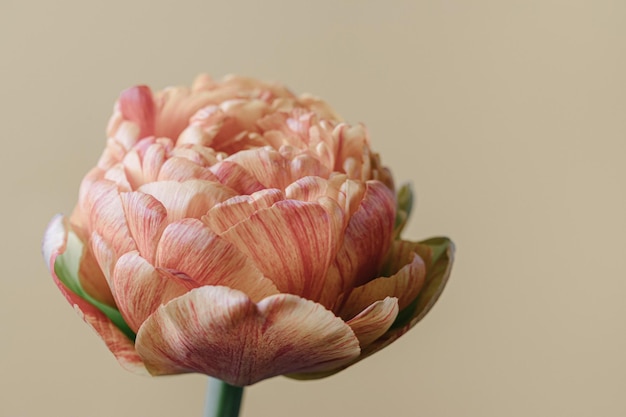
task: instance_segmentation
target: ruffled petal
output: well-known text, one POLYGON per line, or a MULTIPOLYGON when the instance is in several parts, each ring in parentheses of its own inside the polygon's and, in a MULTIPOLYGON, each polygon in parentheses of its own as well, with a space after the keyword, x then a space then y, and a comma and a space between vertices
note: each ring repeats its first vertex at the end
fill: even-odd
POLYGON ((359 341, 361 349, 369 345, 381 336, 387 332, 395 320, 398 314, 398 303, 396 298, 387 297, 383 300, 376 301, 356 316, 346 322, 351 327, 359 341))
POLYGON ((153 375, 199 372, 218 378, 232 385, 244 386, 281 374, 295 372, 324 371, 340 366, 358 357, 360 350, 357 339, 349 326, 318 304, 292 295, 282 294, 271 296, 255 304, 244 293, 225 287, 206 286, 191 291, 161 307, 142 325, 137 336, 136 349, 153 375))
POLYGON ((237 249, 234 245, 219 237, 197 219, 186 219, 169 225, 164 232, 158 247, 155 266, 177 273, 182 273, 199 285, 222 285, 237 289, 247 294, 252 300, 257 301, 270 295, 278 293, 276 286, 258 270, 246 256, 237 249))
POLYGON ((177 280, 171 279, 167 276, 158 272, 155 268, 135 251, 123 255, 118 261, 114 270, 113 279, 117 304, 125 320, 132 330, 136 332, 144 321, 161 305, 187 292, 189 290, 177 280))

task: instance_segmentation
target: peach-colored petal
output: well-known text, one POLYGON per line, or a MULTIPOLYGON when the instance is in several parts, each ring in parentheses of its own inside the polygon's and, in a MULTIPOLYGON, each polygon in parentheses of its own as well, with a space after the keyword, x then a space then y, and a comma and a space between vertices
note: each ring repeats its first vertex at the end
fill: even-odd
POLYGON ((103 272, 101 269, 93 252, 92 246, 90 243, 83 246, 83 253, 81 259, 78 273, 79 277, 79 281, 84 290, 93 297, 99 301, 111 306, 115 307, 115 301, 103 272))
POLYGON ((326 377, 344 369, 384 348, 396 340, 423 319, 437 301, 444 289, 451 271, 454 257, 454 244, 447 238, 439 237, 420 242, 417 246, 411 245, 405 247, 413 246, 412 250, 419 253, 422 258, 426 260, 427 271, 426 282, 417 298, 409 309, 411 314, 407 315, 405 311, 401 312, 394 326, 386 333, 363 349, 361 355, 355 360, 350 363, 338 367, 333 370, 324 372, 295 374, 289 376, 298 379, 314 379, 326 377))
POLYGON ((156 375, 189 372, 201 372, 238 386, 250 385, 263 379, 290 372, 322 371, 332 369, 356 358, 360 351, 357 340, 349 326, 318 304, 292 295, 280 294, 269 297, 256 304, 241 292, 224 287, 205 286, 191 291, 161 307, 143 324, 137 335, 136 348, 151 373, 156 375))
POLYGON ((112 285, 112 277, 115 264, 118 258, 109 244, 97 232, 93 232, 89 241, 95 259, 107 282, 110 288, 112 285))
POLYGON ((405 309, 416 299, 424 283, 426 272, 425 264, 421 257, 412 251, 408 253, 395 249, 402 245, 396 243, 392 248, 387 268, 395 273, 388 277, 380 277, 352 290, 340 311, 340 316, 345 319, 349 319, 370 304, 387 296, 397 297, 400 310, 405 309))
POLYGON ((200 165, 186 158, 180 157, 172 157, 165 162, 161 168, 157 180, 160 181, 166 181, 170 180, 179 182, 183 182, 188 180, 197 179, 218 182, 223 182, 208 168, 200 165))
POLYGON ((389 249, 393 230, 395 214, 395 199, 393 193, 382 183, 375 181, 369 181, 363 198, 360 205, 350 220, 346 229, 343 244, 336 257, 336 261, 342 281, 349 287, 361 285, 376 277, 385 255, 389 249))
POLYGON ((112 248, 117 257, 126 252, 137 249, 130 234, 117 187, 113 182, 102 180, 92 184, 87 194, 87 208, 90 215, 90 222, 93 231, 97 232, 112 248))
POLYGON ((236 195, 234 191, 220 183, 202 180, 189 180, 181 183, 173 181, 163 181, 146 184, 140 187, 139 191, 153 196, 162 203, 167 210, 168 217, 167 220, 169 223, 185 218, 199 218, 208 212, 208 210, 216 204, 236 195))
POLYGON ((214 206, 201 220, 210 227, 215 233, 220 234, 224 232, 236 224, 252 216, 256 211, 270 207, 279 201, 284 200, 284 195, 282 191, 278 189, 266 189, 254 193, 251 195, 242 195, 234 197, 214 206))
POLYGON ((285 152, 281 152, 269 147, 240 151, 228 158, 227 161, 235 162, 246 170, 259 182, 266 188, 277 188, 284 189, 290 184, 300 178, 307 176, 312 176, 329 177, 330 171, 321 162, 312 156, 305 153, 285 152))
POLYGON ((119 108, 124 118, 138 125, 140 130, 139 138, 141 138, 153 135, 154 134, 156 118, 156 111, 152 93, 149 87, 145 86, 136 86, 123 91, 120 96, 119 103, 119 108))
POLYGON ((303 201, 316 201, 324 195, 336 201, 340 205, 348 220, 356 212, 363 198, 365 191, 365 185, 361 182, 348 179, 346 175, 333 173, 329 179, 319 177, 309 176, 302 178, 291 184, 286 188, 285 192, 287 199, 295 199, 303 201))
POLYGON ((64 218, 59 215, 52 219, 45 233, 42 246, 43 255, 55 283, 63 295, 85 322, 91 326, 99 335, 124 368, 135 373, 146 373, 142 360, 135 351, 133 342, 101 311, 70 290, 58 277, 55 268, 57 257, 66 252, 68 235, 67 225, 64 218))
POLYGON ((210 168, 220 182, 236 191, 240 194, 245 195, 249 195, 265 188, 256 178, 241 166, 231 161, 223 161, 214 165, 210 168))
POLYGON ((261 273, 244 254, 239 251, 235 246, 218 236, 198 220, 194 219, 186 219, 170 224, 165 230, 158 247, 155 265, 160 268, 184 274, 199 285, 222 285, 237 289, 244 292, 255 301, 278 292, 274 284, 261 273))
POLYGON ((157 199, 150 195, 142 192, 121 193, 121 199, 131 236, 135 242, 140 255, 150 262, 154 262, 156 248, 162 232, 166 225, 167 213, 166 209, 157 199))
POLYGON ((390 297, 386 297, 385 299, 377 301, 372 304, 360 313, 345 323, 351 327, 359 341, 361 349, 369 345, 381 336, 387 332, 397 317, 399 309, 397 299, 390 297))
POLYGON ((330 214, 324 205, 315 203, 307 203, 291 200, 281 201, 266 209, 259 210, 249 218, 236 224, 221 234, 222 237, 231 242, 254 261, 264 274, 274 282, 280 291, 298 295, 315 301, 320 298, 330 263, 334 258, 340 239, 341 229, 337 227, 337 213, 341 221, 341 213, 334 212, 330 214))
POLYGON ((187 292, 189 290, 177 280, 169 279, 169 277, 161 274, 137 252, 133 251, 125 254, 119 258, 114 270, 113 279, 117 304, 125 320, 131 329, 136 332, 144 321, 161 305, 187 292))

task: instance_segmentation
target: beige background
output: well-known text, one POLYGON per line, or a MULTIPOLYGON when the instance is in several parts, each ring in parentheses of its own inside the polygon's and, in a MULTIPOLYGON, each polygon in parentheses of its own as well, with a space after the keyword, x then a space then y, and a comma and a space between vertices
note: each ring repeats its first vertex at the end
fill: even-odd
POLYGON ((118 92, 134 83, 147 83, 156 88, 189 82, 202 70, 217 76, 232 72, 284 82, 297 92, 311 92, 328 100, 348 121, 365 122, 385 163, 392 167, 398 182, 412 180, 420 200, 406 236, 418 239, 441 233, 455 238, 459 251, 451 282, 437 306, 418 327, 386 350, 335 377, 317 382, 298 382, 279 377, 248 388, 242 416, 422 416, 435 417, 626 416, 626 264, 626 194, 624 183, 626 172, 626 4, 623 0, 417 1, 169 1, 42 1, 0 0, 0 97, 2 220, 0 302, 0 416, 155 416, 200 416, 206 379, 201 375, 155 378, 140 378, 123 371, 96 336, 81 322, 54 287, 39 253, 40 238, 51 215, 72 208, 81 176, 94 164, 104 142, 104 127, 118 92))

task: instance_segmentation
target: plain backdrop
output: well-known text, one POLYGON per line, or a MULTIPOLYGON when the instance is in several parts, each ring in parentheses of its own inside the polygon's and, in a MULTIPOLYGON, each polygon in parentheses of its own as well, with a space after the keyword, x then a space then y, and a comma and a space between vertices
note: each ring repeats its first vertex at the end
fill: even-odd
POLYGON ((448 288, 426 319, 399 341, 360 364, 326 380, 305 383, 279 377, 256 384, 246 391, 242 416, 314 416, 623 417, 626 413, 626 253, 626 163, 626 1, 579 0, 265 1, 34 1, 0 0, 0 188, 1 196, 0 365, 0 417, 201 416, 206 379, 201 375, 152 378, 132 375, 123 370, 93 332, 80 320, 53 285, 40 254, 40 241, 47 222, 56 212, 71 212, 81 178, 96 161, 105 141, 104 128, 119 91, 142 82, 158 89, 174 84, 189 84, 199 71, 219 77, 232 72, 282 82, 298 93, 309 92, 327 99, 348 121, 365 123, 385 164, 391 167, 398 183, 412 181, 419 200, 406 236, 415 239, 448 234, 458 245, 457 259, 448 288))

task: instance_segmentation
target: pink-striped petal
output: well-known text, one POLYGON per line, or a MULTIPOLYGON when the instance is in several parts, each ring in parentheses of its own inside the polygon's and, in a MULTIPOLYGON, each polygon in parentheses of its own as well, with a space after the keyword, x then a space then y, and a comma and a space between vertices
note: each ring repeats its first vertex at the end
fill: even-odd
POLYGON ((335 368, 358 357, 360 350, 357 340, 349 326, 318 304, 292 295, 280 294, 269 297, 256 304, 241 292, 225 287, 206 286, 191 291, 161 307, 142 325, 137 335, 136 349, 153 375, 199 372, 218 378, 232 385, 244 386, 284 373, 321 371, 335 368))
POLYGON ((115 301, 105 276, 94 254, 92 245, 90 243, 83 246, 83 251, 78 272, 79 277, 79 281, 82 287, 86 292, 97 300, 115 308, 115 301))
POLYGON ((211 167, 211 170, 219 180, 220 182, 236 191, 240 194, 245 195, 250 195, 265 188, 257 179, 241 166, 231 161, 221 161, 211 167))
MULTIPOLYGON (((343 220, 339 209, 329 213, 329 208, 317 203, 307 203, 291 200, 279 201, 270 208, 259 210, 249 218, 236 224, 220 235, 233 244, 254 261, 264 275, 272 280, 280 291, 297 295, 316 301, 320 299, 329 266, 334 258, 341 239, 341 229, 337 224, 343 220)), ((324 202, 332 206, 332 200, 324 202)))
POLYGON ((256 211, 270 207, 279 201, 283 201, 285 197, 282 191, 278 189, 266 189, 254 193, 251 195, 240 195, 227 200, 213 207, 201 220, 206 224, 217 234, 221 234, 236 224, 252 216, 256 211))
POLYGON ((330 171, 319 160, 312 156, 305 153, 296 154, 287 150, 283 152, 277 151, 270 147, 261 148, 241 151, 229 157, 227 160, 238 164, 251 174, 257 181, 264 185, 265 188, 275 188, 284 189, 290 184, 302 177, 312 175, 312 176, 329 177, 330 171))
POLYGON ((134 241, 141 256, 150 262, 154 262, 156 248, 162 232, 167 224, 166 220, 168 215, 166 209, 157 199, 150 195, 139 191, 137 192, 123 193, 120 195, 130 233, 134 241))
POLYGON ((123 255, 117 262, 114 270, 113 279, 117 304, 126 322, 135 333, 144 321, 161 305, 187 292, 189 290, 177 280, 170 279, 165 275, 161 274, 148 262, 135 251, 123 255))
POLYGON ((119 101, 119 108, 124 118, 138 125, 140 130, 139 138, 143 138, 154 134, 156 118, 156 111, 152 93, 149 87, 145 86, 136 86, 128 89, 122 92, 119 101))
POLYGON ((110 181, 102 180, 93 183, 90 188, 86 198, 86 203, 87 209, 90 214, 90 223, 93 231, 97 232, 112 248, 117 257, 124 253, 133 250, 137 250, 135 244, 130 234, 123 207, 120 198, 119 192, 116 185, 110 181))
MULTIPOLYGON (((387 332, 369 345, 362 349, 361 355, 355 360, 350 363, 338 367, 331 371, 314 373, 303 373, 288 376, 298 379, 314 379, 326 377, 342 370, 386 347, 404 334, 424 318, 436 302, 443 291, 451 271, 454 255, 454 245, 448 238, 433 238, 411 245, 402 245, 407 248, 412 246, 412 251, 419 254, 421 258, 425 260, 427 272, 425 283, 417 298, 409 308, 409 314, 401 319, 387 332)), ((404 310, 401 315, 405 316, 404 310)))
POLYGON ((171 157, 162 166, 158 176, 158 181, 166 181, 170 180, 179 182, 183 182, 188 180, 197 179, 217 182, 221 182, 219 178, 211 172, 209 168, 200 165, 186 158, 180 157, 171 157))
POLYGON ((182 183, 171 181, 163 181, 146 184, 140 187, 139 191, 154 196, 166 208, 168 216, 166 220, 170 223, 185 218, 199 218, 206 214, 208 210, 216 204, 236 195, 233 190, 219 183, 215 182, 200 180, 190 180, 182 183))
POLYGON ((121 365, 129 371, 145 375, 146 370, 141 359, 135 350, 133 342, 117 327, 111 321, 104 313, 68 289, 60 280, 55 271, 56 258, 66 251, 68 234, 67 225, 63 217, 58 215, 50 223, 43 238, 42 251, 53 279, 55 283, 63 295, 85 322, 91 326, 100 336, 121 365))
POLYGON ((383 300, 376 301, 352 319, 346 322, 351 327, 359 341, 361 349, 369 345, 388 331, 395 320, 399 311, 397 298, 388 297, 383 300))
POLYGON ((361 204, 350 220, 346 229, 343 244, 336 257, 336 262, 341 279, 347 287, 351 287, 361 285, 376 277, 380 269, 384 257, 390 246, 395 217, 395 199, 393 193, 382 183, 375 181, 369 181, 361 204))
POLYGON ((89 241, 95 259, 109 286, 113 291, 112 284, 112 277, 115 264, 118 258, 109 244, 97 232, 93 232, 89 241))
POLYGON ((259 271, 246 256, 233 245, 215 234, 206 226, 196 219, 186 219, 171 224, 165 229, 158 247, 155 266, 166 270, 184 274, 199 285, 222 285, 237 289, 247 294, 252 299, 256 301, 273 294, 279 293, 276 286, 259 271))

